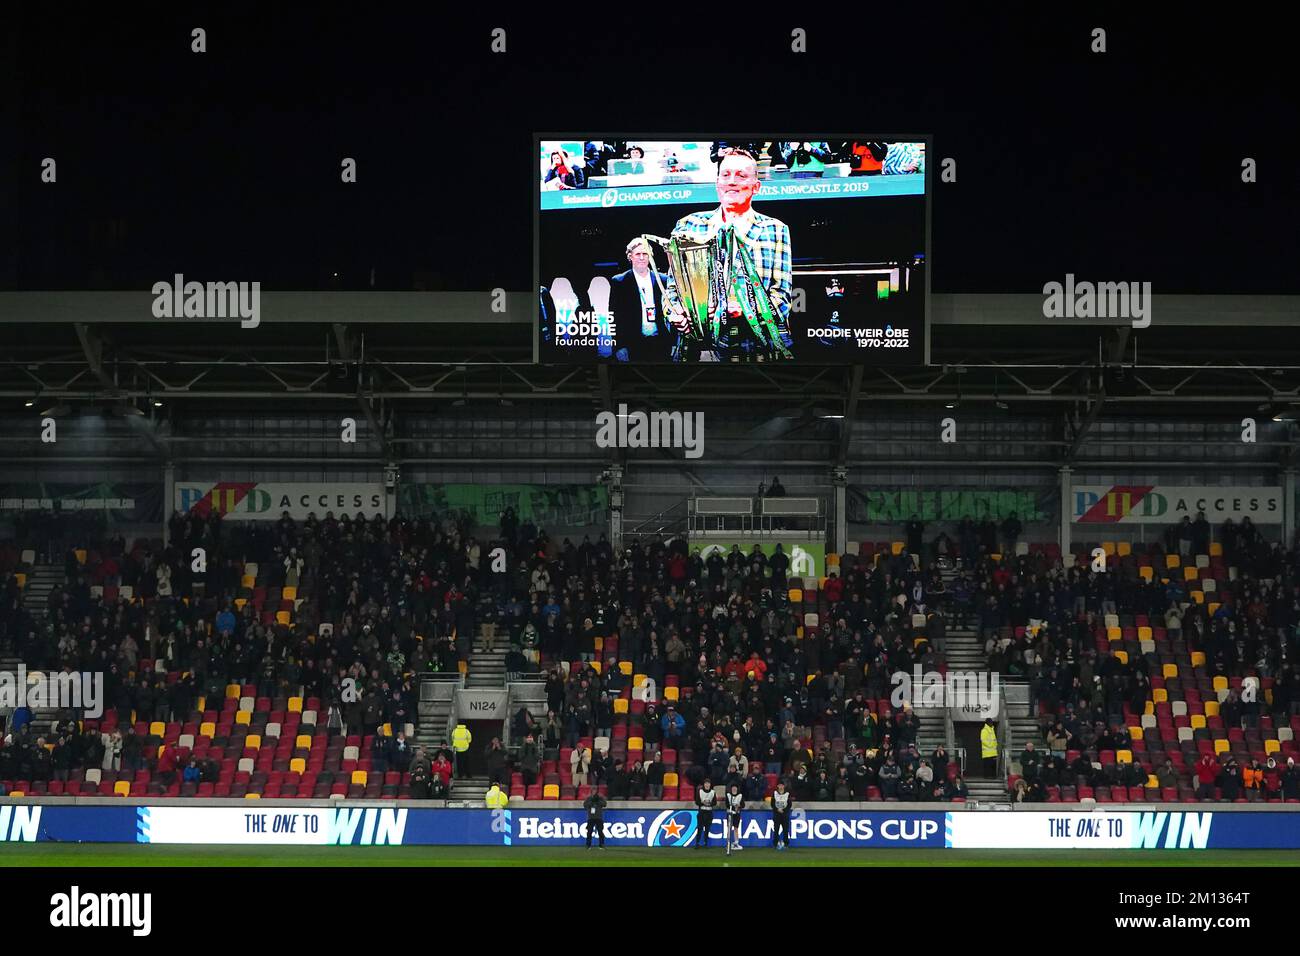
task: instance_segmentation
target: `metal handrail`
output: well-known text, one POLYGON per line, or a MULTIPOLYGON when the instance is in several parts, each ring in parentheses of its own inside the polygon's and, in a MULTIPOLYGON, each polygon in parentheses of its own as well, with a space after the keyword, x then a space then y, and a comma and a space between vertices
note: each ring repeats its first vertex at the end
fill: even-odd
POLYGON ((666 529, 662 528, 655 532, 646 532, 641 529, 654 522, 662 520, 672 511, 679 508, 683 509, 683 514, 678 518, 672 520, 684 522, 686 518, 685 510, 687 506, 688 498, 683 500, 662 510, 656 514, 641 521, 634 527, 623 531, 624 536, 631 535, 640 535, 656 533, 662 533, 666 529))

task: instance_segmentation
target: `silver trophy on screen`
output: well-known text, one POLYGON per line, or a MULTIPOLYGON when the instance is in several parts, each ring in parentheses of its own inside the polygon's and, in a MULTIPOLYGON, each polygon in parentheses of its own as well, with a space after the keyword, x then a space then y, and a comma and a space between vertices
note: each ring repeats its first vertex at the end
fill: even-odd
POLYGON ((680 303, 688 318, 688 328, 681 337, 699 342, 711 341, 716 335, 713 318, 718 314, 722 284, 720 263, 724 261, 719 239, 714 237, 702 242, 678 236, 666 238, 643 234, 642 239, 646 242, 651 258, 651 271, 660 287, 661 295, 667 296, 654 259, 653 249, 656 244, 667 252, 669 272, 674 281, 680 303))

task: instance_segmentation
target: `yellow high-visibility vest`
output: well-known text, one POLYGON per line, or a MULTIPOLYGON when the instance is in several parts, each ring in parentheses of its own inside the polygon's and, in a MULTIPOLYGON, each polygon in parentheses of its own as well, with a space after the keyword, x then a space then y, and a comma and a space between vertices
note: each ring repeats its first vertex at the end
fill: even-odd
POLYGON ((995 728, 986 724, 981 730, 980 734, 981 746, 981 754, 983 758, 997 757, 998 753, 998 742, 995 728))
POLYGON ((472 736, 467 727, 463 725, 458 725, 454 730, 451 737, 451 742, 453 747, 456 752, 461 753, 465 752, 469 747, 472 740, 472 736))

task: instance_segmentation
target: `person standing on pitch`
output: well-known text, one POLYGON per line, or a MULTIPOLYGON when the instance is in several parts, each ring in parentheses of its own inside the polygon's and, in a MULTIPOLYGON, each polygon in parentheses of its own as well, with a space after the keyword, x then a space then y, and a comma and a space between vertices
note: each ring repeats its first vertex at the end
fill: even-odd
POLYGON ((707 848, 709 833, 713 820, 713 814, 719 795, 713 788, 711 779, 706 778, 696 791, 695 800, 697 807, 697 830, 695 848, 700 849, 707 848))
POLYGON ((728 830, 728 852, 732 849, 739 850, 743 848, 739 842, 739 836, 742 812, 745 806, 745 799, 737 784, 732 783, 726 796, 726 803, 728 830))
POLYGON ((586 849, 591 849, 593 830, 597 831, 599 838, 599 848, 605 849, 605 835, 603 813, 607 803, 606 799, 597 791, 593 791, 582 804, 587 813, 586 849))
POLYGON ((776 789, 771 797, 771 804, 773 816, 773 846, 778 850, 788 849, 790 841, 790 819, 793 806, 793 797, 786 787, 786 781, 782 780, 777 783, 776 789))

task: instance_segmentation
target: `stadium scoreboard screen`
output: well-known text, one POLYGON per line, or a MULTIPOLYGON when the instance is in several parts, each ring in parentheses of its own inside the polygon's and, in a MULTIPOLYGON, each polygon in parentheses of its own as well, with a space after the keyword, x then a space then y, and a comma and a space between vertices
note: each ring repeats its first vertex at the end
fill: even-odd
POLYGON ((928 362, 928 141, 924 138, 664 140, 538 136, 537 140, 535 281, 539 292, 534 358, 543 363, 684 364, 702 362, 797 362, 816 364, 922 365, 928 362))

